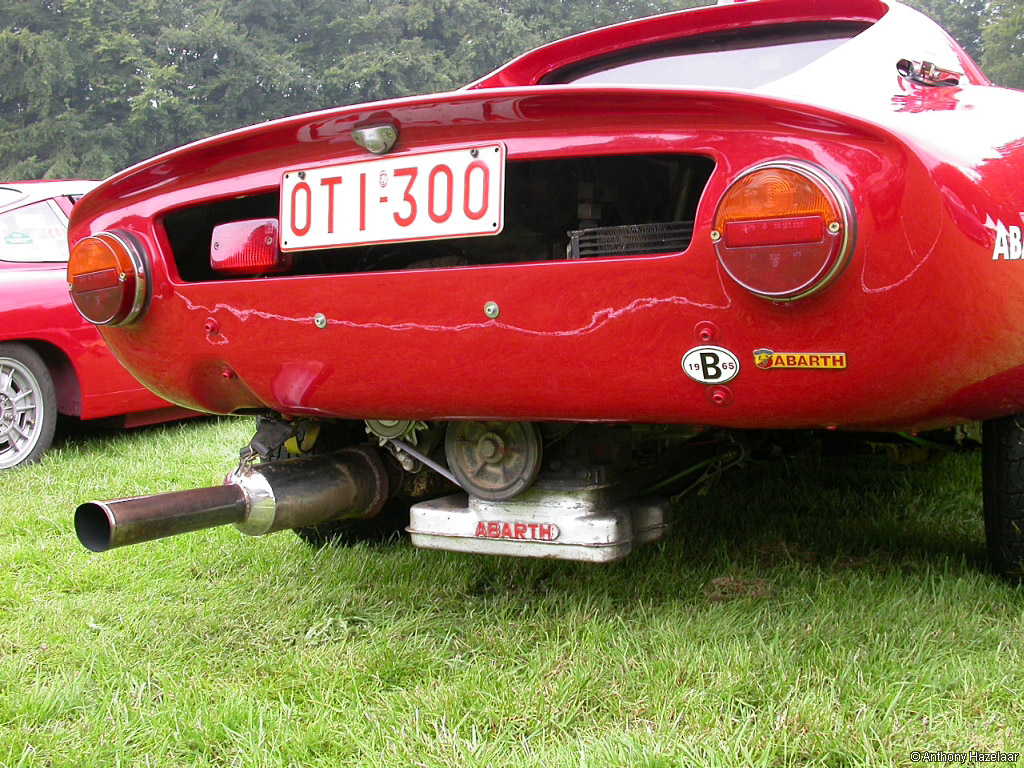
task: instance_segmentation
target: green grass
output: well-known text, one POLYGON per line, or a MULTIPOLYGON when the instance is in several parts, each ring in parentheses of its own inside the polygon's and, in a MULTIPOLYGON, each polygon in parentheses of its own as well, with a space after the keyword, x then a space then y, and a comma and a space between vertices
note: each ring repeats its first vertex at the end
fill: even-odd
POLYGON ((204 421, 124 433, 88 431, 69 437, 39 465, 0 474, 0 766, 587 766, 909 766, 911 750, 1023 750, 1024 592, 985 574, 978 457, 957 457, 942 464, 906 468, 866 459, 802 459, 734 472, 706 495, 681 501, 679 521, 669 537, 610 567, 417 551, 407 544, 313 551, 288 532, 252 540, 227 527, 96 555, 81 549, 72 532, 73 507, 83 500, 218 484, 251 433, 251 421, 204 421))

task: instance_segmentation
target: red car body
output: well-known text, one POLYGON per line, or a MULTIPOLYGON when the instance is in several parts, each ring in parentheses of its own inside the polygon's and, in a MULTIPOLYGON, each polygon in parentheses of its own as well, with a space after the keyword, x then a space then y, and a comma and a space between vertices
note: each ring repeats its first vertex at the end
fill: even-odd
POLYGON ((1020 247, 1024 212, 1024 93, 994 87, 960 47, 930 20, 904 6, 871 0, 763 0, 671 13, 587 33, 534 50, 460 91, 347 107, 280 120, 198 142, 119 173, 85 198, 71 218, 72 243, 104 231, 129 233, 146 257, 149 308, 103 334, 133 372, 153 390, 183 406, 218 413, 260 410, 296 419, 687 425, 698 429, 887 431, 935 430, 1024 412, 1024 267, 1020 247), (489 151, 493 144, 506 153, 505 230, 492 239, 421 235, 372 245, 317 242, 307 249, 288 249, 310 229, 380 215, 387 178, 408 177, 385 212, 397 222, 445 218, 461 199, 445 169, 416 159, 443 150, 489 151), (843 216, 728 217, 740 189, 765 168, 809 179, 843 216), (206 260, 212 231, 226 222, 265 218, 278 224, 283 252, 273 269, 238 275, 215 271, 206 260), (615 229, 616 246, 579 259, 565 231, 639 227, 679 219, 693 235, 648 250, 629 248, 630 231, 615 229), (832 250, 825 276, 808 289, 774 292, 776 260, 799 273, 815 238, 832 250), (700 54, 693 82, 662 82, 658 63, 700 54), (345 165, 375 158, 364 146, 381 126, 398 140, 381 154, 398 165, 345 165), (774 73, 775 53, 824 45, 800 65, 774 73), (360 208, 316 207, 361 183, 360 208))
MULTIPOLYGON (((66 277, 67 248, 64 227, 74 201, 96 184, 87 180, 0 184, 3 197, 0 212, 5 243, 0 249, 0 358, 6 358, 5 350, 29 349, 41 358, 55 390, 57 412, 87 420, 116 419, 115 424, 133 426, 181 417, 185 412, 149 392, 114 358, 94 325, 85 321, 70 301, 66 277), (5 226, 9 218, 50 215, 54 239, 62 244, 51 253, 40 253, 39 244, 17 242, 19 234, 5 226)), ((0 425, 0 469, 22 462, 28 455, 16 457, 4 425, 0 425)), ((0 375, 0 391, 5 391, 5 378, 0 375)), ((56 412, 47 414, 45 419, 56 419, 56 412)))
POLYGON ((189 407, 221 413, 262 407, 293 415, 432 419, 472 416, 500 419, 668 422, 746 427, 829 427, 909 430, 1024 411, 1024 347, 1015 321, 1024 303, 1013 264, 993 259, 997 222, 1021 225, 1023 152, 1018 120, 1024 96, 988 86, 985 78, 952 41, 932 33, 965 77, 965 87, 937 88, 904 80, 896 72, 896 53, 915 54, 899 15, 878 2, 738 4, 630 23, 540 49, 461 92, 339 109, 246 129, 173 152, 116 176, 84 201, 72 220, 72 241, 103 229, 129 228, 153 255, 154 306, 138 323, 105 335, 147 386, 189 407), (686 252, 645 258, 557 261, 455 269, 185 282, 175 268, 162 217, 182 206, 278 191, 283 170, 368 157, 348 136, 354 126, 384 121, 401 125, 400 152, 500 140, 507 145, 509 164, 538 158, 671 151, 710 157, 715 166, 695 218, 696 237, 686 252), (716 203, 739 171, 779 156, 821 163, 849 189, 857 215, 857 246, 845 271, 831 288, 800 304, 767 302, 732 284, 718 268, 709 233, 716 203), (802 99, 692 88, 536 86, 542 76, 587 56, 674 36, 764 22, 881 20, 869 31, 891 46, 872 57, 851 54, 799 85, 802 99), (717 405, 679 369, 682 354, 702 341, 698 325, 712 322, 714 343, 734 351, 750 374, 731 381, 728 404, 717 405), (843 351, 850 362, 844 371, 758 370, 752 352, 761 348, 790 352, 843 351), (498 302, 500 317, 483 316, 486 301, 498 302), (317 312, 327 317, 327 328, 314 327, 317 312), (167 360, 167 348, 188 352, 167 360))

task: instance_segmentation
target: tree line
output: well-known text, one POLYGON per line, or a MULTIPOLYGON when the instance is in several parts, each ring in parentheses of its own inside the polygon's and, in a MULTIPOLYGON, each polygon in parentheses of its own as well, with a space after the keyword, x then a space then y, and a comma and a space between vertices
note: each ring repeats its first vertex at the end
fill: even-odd
MULTIPOLYGON (((81 177, 100 178, 142 159, 203 136, 286 115, 338 105, 460 87, 532 47, 585 29, 664 11, 706 4, 706 0, 291 0, 4 0, 0 15, 0 175, 4 180, 81 177)), ((911 2, 941 23, 999 84, 1024 88, 1024 9, 1017 0, 915 0, 911 2)))

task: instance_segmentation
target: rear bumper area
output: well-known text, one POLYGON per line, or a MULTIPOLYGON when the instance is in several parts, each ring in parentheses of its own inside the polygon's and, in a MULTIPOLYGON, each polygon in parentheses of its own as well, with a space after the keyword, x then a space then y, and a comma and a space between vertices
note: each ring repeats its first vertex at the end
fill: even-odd
POLYGON ((109 343, 146 386, 179 404, 217 413, 257 408, 313 417, 440 420, 469 419, 667 423, 747 428, 925 429, 1024 410, 1024 393, 965 409, 957 394, 1024 362, 1024 339, 1013 330, 1024 311, 1024 280, 976 268, 993 264, 991 253, 953 217, 924 166, 907 146, 886 131, 829 111, 750 95, 547 87, 441 95, 285 120, 209 140, 115 177, 75 207, 72 240, 91 230, 124 227, 138 236, 152 254, 153 299, 141 320, 103 332, 109 343), (240 217, 276 215, 283 172, 367 157, 351 142, 351 127, 385 115, 402 128, 394 156, 497 140, 507 147, 506 226, 501 235, 295 252, 290 273, 238 279, 219 276, 209 267, 210 235, 217 224, 240 217), (779 156, 819 164, 849 192, 857 220, 856 246, 843 271, 822 293, 783 306, 751 294, 723 273, 712 242, 715 207, 738 172, 779 156), (682 363, 687 357, 708 362, 704 375, 695 378, 682 363), (766 351, 795 364, 764 366, 766 351))

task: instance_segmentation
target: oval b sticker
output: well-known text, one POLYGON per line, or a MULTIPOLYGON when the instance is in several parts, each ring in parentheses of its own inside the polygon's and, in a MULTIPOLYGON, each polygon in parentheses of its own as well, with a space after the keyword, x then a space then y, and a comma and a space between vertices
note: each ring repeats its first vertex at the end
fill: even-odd
POLYGON ((720 384, 731 380, 739 373, 740 365, 738 358, 726 349, 715 346, 700 346, 691 349, 683 356, 681 364, 684 372, 693 380, 706 384, 720 384))

